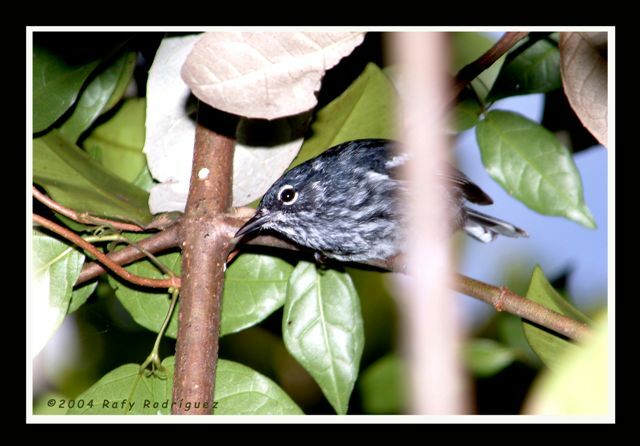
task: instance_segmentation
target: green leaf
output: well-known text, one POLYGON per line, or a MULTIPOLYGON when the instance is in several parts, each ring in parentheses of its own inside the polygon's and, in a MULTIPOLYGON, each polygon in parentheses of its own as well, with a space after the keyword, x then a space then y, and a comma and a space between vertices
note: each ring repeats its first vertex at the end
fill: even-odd
POLYGON ((31 341, 33 356, 38 354, 61 325, 67 313, 72 294, 73 287, 80 273, 85 255, 68 244, 45 234, 38 230, 34 230, 32 243, 33 267, 31 311, 31 341))
POLYGON ((476 98, 467 96, 463 97, 465 98, 459 100, 454 107, 453 114, 453 130, 456 132, 461 132, 469 129, 475 126, 479 121, 480 115, 482 111, 482 107, 476 98))
POLYGON ((75 311, 86 302, 95 289, 98 283, 96 279, 95 281, 84 284, 77 288, 73 290, 69 306, 67 313, 71 313, 75 311))
POLYGON ((164 376, 140 374, 140 366, 136 364, 127 364, 119 367, 108 373, 90 388, 75 399, 74 407, 70 407, 66 414, 82 415, 169 415, 171 410, 174 358, 170 356, 161 362, 165 369, 164 376))
POLYGON ((113 117, 93 130, 83 143, 85 150, 108 171, 130 183, 135 182, 142 174, 146 173, 146 157, 142 151, 144 146, 145 136, 145 124, 146 102, 145 98, 127 99, 113 117))
POLYGON ((488 172, 505 190, 530 208, 542 214, 563 216, 589 228, 595 228, 595 223, 592 215, 584 201, 581 179, 570 152, 557 139, 553 134, 538 124, 518 114, 511 112, 496 110, 491 112, 476 126, 476 136, 481 152, 484 165, 488 172))
MULTIPOLYGON (((243 254, 229 267, 225 275, 225 285, 222 303, 221 324, 221 336, 227 334, 236 332, 260 322, 283 305, 286 295, 287 280, 293 268, 289 263, 277 258, 263 255, 243 254)), ((142 289, 110 275, 108 279, 120 301, 138 324, 157 333, 160 329, 170 305, 170 294, 157 290, 142 289)), ((163 274, 148 260, 142 260, 125 267, 131 273, 150 278, 164 278, 163 274)), ((181 271, 181 255, 177 253, 170 253, 156 256, 163 264, 179 275, 181 271)), ((177 322, 180 304, 178 303, 167 328, 166 335, 175 339, 177 333, 177 322)), ((142 240, 143 236, 130 234, 129 238, 134 241, 142 240)))
POLYGON ((100 61, 96 60, 79 64, 66 61, 46 48, 35 44, 33 50, 33 132, 37 133, 48 128, 73 105, 85 81, 98 65, 100 61))
POLYGON ((518 46, 509 53, 494 85, 488 97, 491 101, 510 96, 549 92, 562 87, 562 82, 560 72, 560 53, 558 47, 546 39, 539 39, 533 43, 525 42, 523 46, 518 46))
POLYGON ((362 405, 365 413, 370 414, 402 414, 406 408, 406 390, 405 386, 406 378, 406 373, 404 369, 404 364, 399 356, 395 354, 390 354, 380 359, 367 368, 362 374, 359 383, 360 392, 362 396, 362 405))
POLYGON ((464 353, 466 365, 473 374, 480 377, 487 377, 492 376, 499 372, 511 364, 516 358, 515 352, 506 346, 491 339, 485 339, 477 338, 471 340, 466 344, 464 353))
POLYGON ((268 378, 245 366, 234 362, 220 359, 217 364, 215 397, 216 407, 213 412, 217 415, 303 415, 302 411, 280 387, 268 378))
POLYGON ((54 211, 54 214, 57 219, 66 226, 75 232, 79 233, 90 232, 94 231, 96 227, 79 223, 65 216, 54 211))
POLYGON ((395 118, 394 109, 396 97, 395 89, 385 74, 374 64, 370 63, 356 80, 337 98, 320 110, 317 114, 311 127, 311 137, 305 140, 301 149, 292 164, 293 167, 318 155, 333 146, 346 141, 364 138, 386 138, 390 139, 394 137, 395 118))
POLYGON ((61 136, 57 130, 53 130, 33 141, 33 177, 35 182, 45 188, 48 194, 56 201, 79 212, 87 212, 95 216, 113 218, 143 224, 148 223, 152 217, 148 209, 148 193, 124 181, 106 170, 79 148, 61 136))
POLYGON ((226 271, 221 316, 221 323, 220 336, 236 332, 259 323, 283 305, 286 297, 287 283, 293 269, 289 263, 276 257, 253 254, 241 254, 226 271))
MULTIPOLYGON (((107 415, 170 415, 172 406, 172 391, 175 362, 174 356, 165 358, 162 362, 165 371, 160 375, 140 375, 138 364, 126 364, 108 373, 90 388, 75 399, 74 407, 68 410, 66 414, 107 415)), ((274 382, 249 368, 240 364, 220 359, 217 365, 215 392, 216 415, 293 415, 302 414, 300 408, 274 382)), ((188 403, 193 407, 198 402, 176 402, 186 408, 188 403)))
MULTIPOLYGON (((142 288, 132 284, 110 274, 108 280, 118 299, 137 323, 146 328, 157 333, 160 329, 169 309, 171 296, 168 292, 156 289, 142 288)), ((166 277, 150 260, 140 260, 124 268, 133 274, 149 278, 160 279, 166 277)), ((179 276, 181 272, 181 255, 177 252, 154 255, 159 261, 172 271, 179 276)), ((176 338, 177 334, 179 307, 179 301, 175 308, 168 326, 165 335, 172 338, 176 338)), ((127 238, 136 242, 149 236, 138 234, 126 234, 127 238)))
POLYGON ((134 75, 137 57, 137 52, 124 52, 124 58, 115 87, 110 97, 102 110, 102 114, 106 113, 112 109, 121 101, 128 89, 134 79, 134 75))
MULTIPOLYGON (((452 73, 455 74, 464 66, 474 61, 494 45, 496 39, 487 36, 480 32, 457 32, 451 33, 452 61, 452 73)), ((476 90, 482 99, 486 98, 489 91, 496 79, 506 56, 501 56, 492 66, 485 70, 475 79, 471 82, 471 86, 476 90)))
POLYGON ((359 296, 367 296, 360 300, 364 329, 364 337, 366 341, 363 352, 363 358, 375 358, 380 357, 394 348, 397 338, 399 320, 397 303, 391 295, 387 285, 389 277, 378 272, 348 267, 346 271, 352 280, 359 296))
MULTIPOLYGON (((548 367, 555 368, 561 359, 567 352, 578 348, 576 345, 566 340, 555 333, 539 327, 527 321, 523 321, 523 328, 526 339, 533 350, 548 367)), ((572 318, 580 322, 587 323, 591 322, 587 316, 579 310, 574 307, 556 291, 546 279, 540 267, 536 266, 534 270, 526 297, 546 307, 559 313, 572 318)))
POLYGON ((571 304, 569 300, 556 291, 547 280, 541 268, 537 265, 533 273, 527 294, 527 297, 537 302, 562 314, 577 320, 581 322, 591 324, 592 320, 588 316, 571 304), (532 293, 530 297, 529 293, 532 293))
POLYGON ((149 192, 154 185, 157 184, 154 180, 148 167, 145 163, 145 166, 138 176, 134 179, 133 184, 146 191, 149 192))
POLYGON ((84 89, 71 115, 64 121, 59 130, 69 141, 77 141, 80 135, 102 114, 107 111, 120 100, 131 80, 135 66, 136 52, 125 52, 113 63, 102 70, 84 89))
POLYGON ((33 415, 65 415, 67 411, 66 404, 69 399, 61 394, 53 392, 47 392, 43 394, 40 394, 33 404, 33 415))
POLYGON ((540 369, 543 365, 537 354, 531 348, 525 336, 522 324, 522 319, 514 315, 504 312, 494 314, 496 324, 497 340, 510 349, 516 354, 519 361, 534 369, 540 369))
POLYGON ((530 414, 553 415, 610 415, 612 410, 609 406, 610 395, 609 374, 608 331, 606 312, 602 312, 598 317, 594 325, 593 335, 582 343, 582 347, 569 352, 560 360, 556 369, 544 371, 532 386, 524 408, 524 413, 530 414))
POLYGON ((346 414, 349 400, 357 376, 364 344, 363 325, 358 295, 348 274, 330 270, 317 270, 314 264, 300 261, 289 278, 283 321, 283 336, 287 349, 292 355, 313 377, 338 414, 346 414))

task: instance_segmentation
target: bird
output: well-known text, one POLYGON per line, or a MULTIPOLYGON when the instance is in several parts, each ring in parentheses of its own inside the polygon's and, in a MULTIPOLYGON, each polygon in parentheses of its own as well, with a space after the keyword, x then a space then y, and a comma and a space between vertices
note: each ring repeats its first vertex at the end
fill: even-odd
MULTIPOLYGON (((407 182, 400 177, 399 170, 409 159, 408 154, 396 152, 397 141, 376 138, 352 140, 333 146, 317 156, 285 172, 264 194, 254 215, 234 234, 237 239, 262 231, 273 231, 302 247, 312 250, 317 260, 332 259, 342 262, 356 262, 363 263, 391 258, 402 253, 405 242, 406 215, 401 196, 407 189, 407 182)), ((475 239, 485 243, 492 241, 499 235, 516 238, 528 236, 526 232, 512 224, 470 208, 467 204, 489 205, 494 201, 463 173, 451 165, 441 174, 447 186, 446 191, 448 202, 452 208, 453 222, 452 233, 460 229, 475 239)))

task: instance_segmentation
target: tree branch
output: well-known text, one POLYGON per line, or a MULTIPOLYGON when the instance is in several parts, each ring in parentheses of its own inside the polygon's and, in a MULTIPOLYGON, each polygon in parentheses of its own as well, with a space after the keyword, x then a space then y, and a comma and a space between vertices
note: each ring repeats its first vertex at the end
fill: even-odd
MULTIPOLYGON (((181 241, 180 233, 181 227, 179 222, 143 240, 137 242, 137 245, 149 252, 154 254, 168 249, 178 247, 181 241)), ((120 265, 125 265, 145 257, 145 254, 132 245, 108 254, 107 257, 114 263, 120 265)), ((106 272, 105 268, 99 262, 87 262, 83 267, 79 277, 76 283, 78 285, 93 279, 106 272)))
POLYGON ((65 228, 37 214, 33 214, 33 221, 70 241, 88 252, 123 279, 129 282, 142 286, 154 288, 180 288, 180 279, 176 277, 165 279, 154 279, 138 276, 130 273, 120 266, 90 243, 86 241, 72 231, 65 228))
MULTIPOLYGON (((455 282, 455 288, 463 294, 483 301, 493 306, 498 311, 505 311, 555 331, 575 340, 580 340, 590 330, 587 326, 516 294, 506 288, 493 286, 459 274, 455 282)), ((178 223, 138 243, 142 247, 153 254, 182 244, 182 223, 178 223)), ((250 208, 237 208, 218 218, 214 224, 227 240, 231 240, 234 234, 256 211, 250 208)), ((270 247, 299 252, 299 247, 291 242, 269 235, 260 235, 242 242, 248 245, 270 247)), ((131 246, 112 253, 107 256, 114 264, 124 265, 145 257, 140 251, 131 246)), ((368 261, 366 265, 387 271, 404 272, 404 259, 399 257, 389 259, 368 261)), ((91 262, 84 266, 76 285, 86 282, 104 273, 105 269, 99 263, 91 262)), ((236 254, 231 253, 227 259, 229 263, 236 254)))
POLYGON ((498 311, 505 311, 545 327, 570 338, 579 341, 585 337, 591 330, 588 326, 547 308, 533 301, 518 295, 505 287, 496 287, 476 280, 463 275, 458 274, 455 284, 456 289, 462 293, 476 298, 490 304, 498 311))
MULTIPOLYGON (((454 279, 454 289, 466 295, 481 300, 493 306, 498 311, 505 311, 533 322, 577 341, 581 340, 591 330, 588 326, 554 311, 515 293, 505 287, 497 287, 457 273, 454 279)), ((249 245, 273 247, 296 251, 300 250, 295 245, 272 236, 258 236, 244 242, 249 245)), ((366 265, 373 266, 387 271, 398 272, 405 272, 404 258, 399 256, 394 258, 367 262, 366 265)), ((235 231, 242 226, 241 219, 237 221, 228 220, 227 224, 236 225, 235 231)), ((234 231, 234 227, 228 230, 234 231)))
POLYGON ((32 188, 32 193, 35 198, 50 209, 75 221, 80 223, 92 225, 106 225, 122 231, 135 232, 139 232, 144 231, 144 228, 134 224, 105 219, 98 217, 92 216, 87 213, 79 213, 58 203, 38 190, 34 185, 32 188))
POLYGON ((507 32, 493 46, 477 59, 460 69, 455 79, 454 85, 452 89, 452 95, 454 100, 468 84, 497 61, 501 57, 512 48, 521 40, 529 34, 528 32, 507 32))
POLYGON ((220 301, 223 288, 226 259, 231 249, 230 239, 233 235, 228 232, 224 214, 231 205, 232 164, 234 140, 215 131, 209 121, 211 110, 201 102, 199 106, 190 188, 184 217, 181 222, 182 232, 182 283, 173 390, 173 401, 182 403, 172 406, 172 414, 211 414, 217 362, 220 320, 220 301), (187 402, 191 402, 191 411, 186 410, 187 402))

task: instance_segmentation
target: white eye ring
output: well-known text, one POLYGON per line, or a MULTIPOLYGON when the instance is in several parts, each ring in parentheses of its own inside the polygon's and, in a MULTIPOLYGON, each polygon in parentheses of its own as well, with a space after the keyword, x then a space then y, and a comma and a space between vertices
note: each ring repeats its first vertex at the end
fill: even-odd
POLYGON ((298 197, 298 193, 293 186, 289 185, 282 186, 277 195, 278 200, 282 202, 283 204, 288 205, 292 205, 297 201, 298 197), (289 193, 293 192, 292 197, 289 193), (286 192, 287 196, 283 197, 286 192))

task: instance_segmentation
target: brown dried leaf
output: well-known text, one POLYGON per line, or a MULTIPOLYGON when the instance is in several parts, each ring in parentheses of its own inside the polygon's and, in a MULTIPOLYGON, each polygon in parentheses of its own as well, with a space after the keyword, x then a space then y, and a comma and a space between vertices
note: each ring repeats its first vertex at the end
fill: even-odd
POLYGON ((565 92, 572 107, 583 124, 602 145, 606 146, 608 137, 607 102, 607 32, 596 33, 578 32, 560 34, 561 73, 565 92))
POLYGON ((195 96, 215 108, 249 118, 273 119, 298 114, 314 107, 317 102, 315 93, 320 87, 321 80, 326 70, 337 64, 339 60, 352 52, 364 39, 363 32, 212 32, 206 34, 197 42, 182 69, 182 78, 191 88, 195 96))

